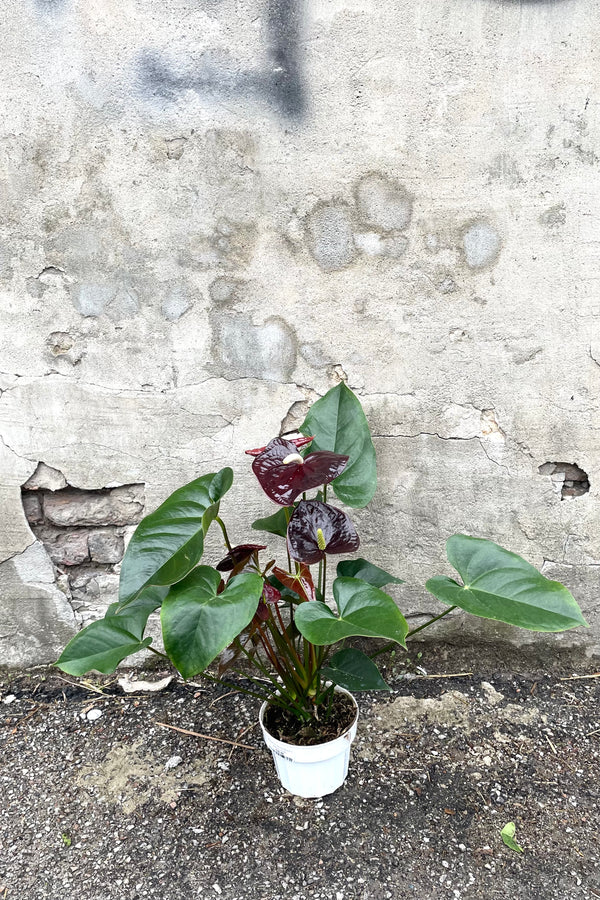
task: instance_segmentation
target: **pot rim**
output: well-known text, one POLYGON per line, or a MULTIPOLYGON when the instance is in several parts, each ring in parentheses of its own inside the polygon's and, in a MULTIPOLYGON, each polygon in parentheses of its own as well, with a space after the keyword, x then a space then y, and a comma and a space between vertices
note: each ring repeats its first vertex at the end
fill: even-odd
POLYGON ((319 748, 331 748, 338 741, 341 749, 344 744, 352 742, 355 736, 359 713, 359 708, 356 699, 352 693, 339 685, 334 685, 334 693, 343 693, 351 699, 355 709, 355 714, 352 721, 342 734, 332 739, 311 745, 301 745, 293 744, 280 740, 271 734, 264 723, 264 716, 270 701, 264 701, 260 708, 259 715, 259 723, 266 741, 276 749, 289 753, 293 747, 293 752, 306 751, 306 755, 312 755, 308 751, 315 751, 314 755, 320 756, 319 748))

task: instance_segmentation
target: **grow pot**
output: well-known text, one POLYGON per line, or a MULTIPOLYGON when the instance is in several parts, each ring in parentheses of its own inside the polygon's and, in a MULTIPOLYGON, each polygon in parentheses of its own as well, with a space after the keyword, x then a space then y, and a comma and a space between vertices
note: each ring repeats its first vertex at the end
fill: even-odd
POLYGON ((347 776, 351 744, 356 735, 358 718, 358 708, 355 698, 346 690, 336 686, 335 691, 346 695, 351 700, 355 710, 354 719, 343 734, 332 740, 308 746, 297 745, 284 742, 274 737, 265 727, 264 718, 269 702, 262 703, 259 715, 259 721, 265 743, 272 753, 277 773, 283 787, 291 793, 304 798, 320 797, 334 792, 343 784, 347 776))

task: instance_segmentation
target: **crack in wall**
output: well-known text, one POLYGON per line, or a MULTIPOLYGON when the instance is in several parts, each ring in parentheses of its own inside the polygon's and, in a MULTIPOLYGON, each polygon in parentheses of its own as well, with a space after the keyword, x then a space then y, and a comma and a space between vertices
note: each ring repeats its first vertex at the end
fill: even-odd
POLYGON ((489 455, 484 444, 484 438, 476 435, 470 437, 450 436, 443 436, 436 432, 419 432, 412 434, 405 434, 401 433, 395 434, 382 434, 378 433, 371 436, 375 438, 389 439, 400 438, 413 439, 425 436, 435 437, 443 441, 451 442, 455 441, 466 442, 477 441, 487 459, 495 465, 505 470, 508 475, 511 474, 509 468, 504 464, 499 462, 489 455))

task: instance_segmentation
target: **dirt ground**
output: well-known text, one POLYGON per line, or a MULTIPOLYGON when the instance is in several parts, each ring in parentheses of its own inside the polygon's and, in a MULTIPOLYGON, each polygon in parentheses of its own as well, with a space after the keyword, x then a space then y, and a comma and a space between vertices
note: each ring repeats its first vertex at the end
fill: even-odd
MULTIPOLYGON (((358 694, 361 715, 347 782, 337 793, 318 800, 296 799, 281 789, 256 725, 258 703, 245 695, 198 680, 191 684, 174 681, 162 692, 125 694, 114 676, 76 680, 50 668, 0 676, 1 789, 0 844, 0 900, 121 900, 210 898, 228 900, 380 900, 384 898, 554 900, 600 897, 600 678, 593 677, 600 665, 566 656, 554 659, 506 649, 423 646, 420 659, 388 661, 386 674, 395 687, 391 694, 358 694), (504 845, 500 830, 513 821, 522 854, 504 845), (183 734, 165 724, 242 744, 238 746, 183 734)), ((138 672, 140 678, 157 681, 166 671, 138 672)))

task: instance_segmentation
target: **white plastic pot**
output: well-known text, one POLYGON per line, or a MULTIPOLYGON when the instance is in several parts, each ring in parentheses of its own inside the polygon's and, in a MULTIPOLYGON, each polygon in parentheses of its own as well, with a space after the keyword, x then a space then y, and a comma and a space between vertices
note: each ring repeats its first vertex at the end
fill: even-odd
POLYGON ((304 798, 320 797, 334 792, 343 784, 347 776, 351 744, 356 735, 358 718, 358 708, 355 698, 346 690, 336 686, 335 691, 346 694, 353 702, 355 709, 354 720, 345 733, 333 740, 325 743, 309 746, 299 746, 283 742, 270 735, 264 724, 264 717, 267 707, 267 701, 260 707, 259 720, 265 743, 272 753, 277 773, 283 787, 291 793, 304 798))

